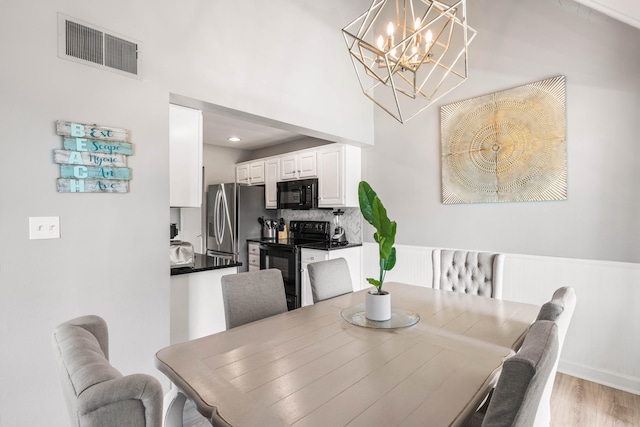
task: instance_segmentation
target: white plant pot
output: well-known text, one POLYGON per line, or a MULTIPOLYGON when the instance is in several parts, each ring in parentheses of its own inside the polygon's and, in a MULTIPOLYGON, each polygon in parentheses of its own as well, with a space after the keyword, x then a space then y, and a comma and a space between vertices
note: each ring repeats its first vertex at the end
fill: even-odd
POLYGON ((391 297, 388 292, 384 291, 380 294, 377 294, 375 290, 366 293, 365 306, 365 315, 367 319, 375 321, 385 321, 391 319, 391 302, 390 304, 391 297))

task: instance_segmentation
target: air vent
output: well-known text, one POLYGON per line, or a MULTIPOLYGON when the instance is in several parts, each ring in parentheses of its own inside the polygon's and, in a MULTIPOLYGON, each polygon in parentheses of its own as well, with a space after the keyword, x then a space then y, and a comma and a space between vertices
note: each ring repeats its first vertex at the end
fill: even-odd
POLYGON ((130 76, 139 78, 139 59, 140 43, 132 39, 115 34, 115 33, 62 14, 58 14, 58 33, 59 38, 58 49, 59 57, 92 66, 106 69, 130 76))

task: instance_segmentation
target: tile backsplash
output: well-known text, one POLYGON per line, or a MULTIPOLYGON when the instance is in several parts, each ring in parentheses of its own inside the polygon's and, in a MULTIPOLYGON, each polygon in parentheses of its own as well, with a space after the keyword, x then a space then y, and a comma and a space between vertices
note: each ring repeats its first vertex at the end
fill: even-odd
MULTIPOLYGON (((330 221, 333 227, 334 216, 333 212, 338 209, 323 209, 301 210, 296 210, 282 209, 277 211, 278 218, 282 217, 287 223, 292 220, 330 221)), ((346 235, 348 242, 358 243, 362 243, 362 216, 359 208, 341 208, 344 213, 342 216, 342 224, 345 230, 346 235)))

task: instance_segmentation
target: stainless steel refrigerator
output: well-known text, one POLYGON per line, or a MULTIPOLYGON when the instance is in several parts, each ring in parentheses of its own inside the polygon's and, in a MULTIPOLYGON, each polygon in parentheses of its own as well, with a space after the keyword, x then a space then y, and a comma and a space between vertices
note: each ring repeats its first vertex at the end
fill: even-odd
POLYGON ((262 216, 270 216, 265 207, 265 201, 264 186, 247 186, 234 183, 208 185, 207 200, 207 254, 213 256, 220 256, 238 261, 244 264, 239 268, 239 272, 248 271, 248 256, 247 239, 259 239, 261 235, 261 226, 257 219, 262 216))

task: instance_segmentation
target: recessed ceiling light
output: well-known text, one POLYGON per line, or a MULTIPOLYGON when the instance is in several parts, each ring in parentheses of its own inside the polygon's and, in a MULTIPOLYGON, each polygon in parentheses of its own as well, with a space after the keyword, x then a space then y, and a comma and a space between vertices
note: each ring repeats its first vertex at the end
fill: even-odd
POLYGON ((229 141, 232 142, 238 142, 242 140, 238 137, 230 137, 226 139, 229 141))

